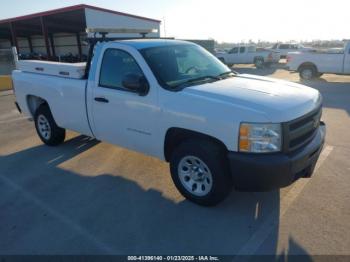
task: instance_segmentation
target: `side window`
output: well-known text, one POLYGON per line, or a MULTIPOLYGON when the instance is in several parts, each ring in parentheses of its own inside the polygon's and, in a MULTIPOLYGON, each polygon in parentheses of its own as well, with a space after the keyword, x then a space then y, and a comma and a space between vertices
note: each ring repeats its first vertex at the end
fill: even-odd
POLYGON ((280 49, 289 49, 290 48, 288 44, 281 44, 280 47, 280 49))
POLYGON ((240 53, 244 53, 246 48, 244 47, 240 47, 240 53))
POLYGON ((143 76, 143 72, 142 71, 133 57, 128 53, 124 51, 116 49, 107 49, 104 54, 102 61, 100 72, 99 86, 109 88, 123 90, 128 91, 122 84, 123 77, 128 74, 135 74, 143 76))
POLYGON ((229 52, 230 54, 234 54, 238 53, 238 47, 236 47, 232 48, 229 52))

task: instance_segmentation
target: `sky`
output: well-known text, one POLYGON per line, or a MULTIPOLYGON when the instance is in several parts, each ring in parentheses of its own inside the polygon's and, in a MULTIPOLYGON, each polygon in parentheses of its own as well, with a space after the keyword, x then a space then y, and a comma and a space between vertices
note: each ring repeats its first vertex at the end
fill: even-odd
POLYGON ((350 7, 350 2, 346 0, 259 0, 218 0, 212 1, 194 0, 87 0, 1 0, 0 19, 8 18, 82 3, 162 20, 161 31, 162 36, 190 39, 214 39, 220 42, 246 42, 250 40, 255 41, 288 41, 292 40, 299 41, 322 39, 350 39, 349 19, 350 7))

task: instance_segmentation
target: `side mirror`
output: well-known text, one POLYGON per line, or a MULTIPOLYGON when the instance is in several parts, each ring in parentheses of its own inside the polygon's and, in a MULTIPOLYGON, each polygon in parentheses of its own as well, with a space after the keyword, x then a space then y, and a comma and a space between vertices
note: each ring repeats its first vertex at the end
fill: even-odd
POLYGON ((145 96, 148 93, 149 89, 149 85, 145 77, 142 75, 132 73, 128 73, 130 74, 127 74, 123 77, 122 82, 123 87, 133 92, 137 93, 141 96, 145 96))

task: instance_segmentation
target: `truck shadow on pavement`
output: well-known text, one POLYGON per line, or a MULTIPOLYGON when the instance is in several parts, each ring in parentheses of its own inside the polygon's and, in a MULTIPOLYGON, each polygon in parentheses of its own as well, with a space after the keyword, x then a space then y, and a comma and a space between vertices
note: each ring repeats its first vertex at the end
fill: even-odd
POLYGON ((340 109, 345 110, 350 116, 350 82, 340 82, 328 81, 323 78, 307 81, 301 81, 298 83, 309 86, 318 90, 322 94, 323 98, 323 106, 326 107, 340 109))
MULTIPOLYGON (((164 192, 158 190, 142 188, 135 179, 131 179, 124 170, 116 170, 114 174, 102 173, 95 176, 87 176, 59 167, 64 162, 70 160, 98 145, 98 141, 82 136, 78 136, 55 148, 42 145, 30 148, 5 156, 0 156, 0 189, 2 193, 0 200, 0 254, 178 254, 212 254, 216 255, 235 254, 242 248, 269 218, 275 226, 271 232, 256 250, 258 254, 276 254, 279 229, 280 192, 276 191, 263 193, 248 193, 232 192, 228 199, 216 207, 206 208, 195 205, 185 200, 176 202, 164 196, 164 192)), ((139 159, 130 158, 131 166, 150 165, 148 158, 140 163, 139 159)), ((307 254, 297 243, 293 241, 293 248, 298 253, 307 254)), ((283 250, 282 254, 276 255, 276 260, 283 261, 286 254, 283 250)), ((143 173, 146 178, 152 174, 143 173)), ((92 165, 98 166, 99 162, 92 165)))

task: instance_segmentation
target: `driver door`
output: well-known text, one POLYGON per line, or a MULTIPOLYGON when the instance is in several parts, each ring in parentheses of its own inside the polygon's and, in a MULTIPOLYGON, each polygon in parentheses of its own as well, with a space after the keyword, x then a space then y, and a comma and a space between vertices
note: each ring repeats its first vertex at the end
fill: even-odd
POLYGON ((233 64, 238 63, 238 54, 239 48, 237 47, 232 48, 229 52, 229 53, 227 61, 228 64, 233 64))
POLYGON ((157 120, 159 114, 156 90, 150 86, 148 93, 144 95, 140 95, 134 91, 126 89, 123 85, 123 80, 127 74, 132 74, 145 75, 139 64, 145 62, 136 59, 130 52, 121 47, 119 48, 106 48, 100 61, 100 68, 96 71, 98 76, 93 87, 91 107, 93 123, 93 132, 98 139, 133 150, 148 154, 153 155, 157 152, 155 140, 156 141, 157 120))

